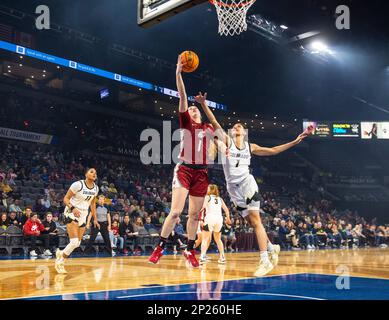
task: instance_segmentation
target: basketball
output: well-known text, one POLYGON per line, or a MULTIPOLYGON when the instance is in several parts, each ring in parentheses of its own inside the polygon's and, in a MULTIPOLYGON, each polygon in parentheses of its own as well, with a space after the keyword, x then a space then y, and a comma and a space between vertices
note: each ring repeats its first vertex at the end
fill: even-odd
POLYGON ((305 131, 305 134, 308 135, 309 135, 313 134, 314 130, 314 126, 313 125, 309 125, 305 131))
POLYGON ((199 64, 199 58, 197 54, 195 52, 191 51, 184 51, 184 52, 180 54, 182 63, 183 63, 183 71, 189 73, 193 72, 198 68, 199 64))

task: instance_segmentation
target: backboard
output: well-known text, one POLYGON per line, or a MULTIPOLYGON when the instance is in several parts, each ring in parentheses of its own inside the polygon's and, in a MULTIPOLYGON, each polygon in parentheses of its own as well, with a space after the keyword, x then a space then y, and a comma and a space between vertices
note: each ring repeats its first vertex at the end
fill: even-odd
POLYGON ((138 0, 138 25, 146 28, 159 23, 164 20, 179 13, 199 4, 209 1, 207 0, 138 0))

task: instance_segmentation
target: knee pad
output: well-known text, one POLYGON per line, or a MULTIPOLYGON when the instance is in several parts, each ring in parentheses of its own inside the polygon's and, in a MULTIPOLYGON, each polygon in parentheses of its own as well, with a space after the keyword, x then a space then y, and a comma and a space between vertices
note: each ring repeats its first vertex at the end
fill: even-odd
POLYGON ((77 238, 71 238, 69 244, 73 250, 77 248, 78 246, 79 248, 79 239, 77 238))
POLYGON ((71 238, 69 243, 66 247, 63 252, 68 256, 79 246, 79 239, 77 238, 71 238))

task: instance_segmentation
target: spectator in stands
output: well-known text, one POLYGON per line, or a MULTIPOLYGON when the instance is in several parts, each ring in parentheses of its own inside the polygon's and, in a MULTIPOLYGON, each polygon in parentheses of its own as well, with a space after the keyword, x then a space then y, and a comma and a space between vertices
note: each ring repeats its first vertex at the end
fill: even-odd
POLYGON ((48 209, 51 207, 51 203, 48 195, 45 196, 45 197, 41 199, 41 203, 44 209, 44 211, 50 210, 48 209))
POLYGON ((322 225, 322 222, 318 221, 314 226, 313 232, 315 236, 315 245, 318 247, 325 247, 327 243, 327 234, 324 229, 322 225))
POLYGON ((2 180, 4 181, 0 182, 0 189, 2 192, 7 194, 11 192, 12 190, 12 189, 8 183, 8 181, 6 180, 2 180))
POLYGON ((20 201, 18 200, 14 200, 14 202, 10 204, 9 209, 8 207, 9 212, 21 212, 19 213, 23 212, 19 205, 20 203, 20 201))
POLYGON ((253 228, 250 225, 247 219, 244 219, 243 222, 243 224, 240 229, 242 231, 240 232, 246 233, 253 232, 253 228))
POLYGON ((226 224, 224 220, 222 229, 222 233, 221 238, 222 241, 226 251, 234 252, 234 246, 237 250, 236 245, 235 227, 234 224, 236 220, 233 218, 231 218, 231 225, 226 224))
POLYGON ((332 248, 337 247, 335 248, 340 248, 342 244, 342 238, 340 232, 339 234, 338 226, 335 224, 337 223, 330 223, 328 227, 329 232, 327 232, 327 234, 331 242, 331 244, 330 244, 332 248))
POLYGON ((119 248, 119 251, 123 253, 124 249, 124 236, 123 238, 120 234, 119 228, 119 224, 116 220, 112 222, 112 226, 111 229, 113 237, 113 248, 119 248))
POLYGON ((113 213, 111 221, 114 222, 112 221, 117 221, 119 224, 120 220, 120 216, 118 212, 114 212, 116 213, 113 213))
POLYGON ((301 221, 298 223, 297 230, 297 234, 299 238, 299 243, 300 247, 306 246, 305 247, 308 249, 315 249, 313 236, 311 232, 308 229, 307 224, 301 221))
POLYGON ((356 224, 352 231, 353 239, 353 247, 359 247, 366 244, 366 238, 364 234, 363 233, 363 229, 362 224, 356 224))
POLYGON ((290 231, 287 225, 285 220, 281 220, 280 223, 280 225, 278 229, 279 239, 280 244, 283 249, 287 249, 288 247, 288 243, 290 243, 291 242, 289 236, 290 238, 290 231))
POLYGON ((132 224, 130 223, 130 219, 129 215, 125 215, 122 222, 119 227, 119 233, 122 238, 123 236, 124 242, 124 246, 123 253, 126 254, 128 253, 127 246, 126 248, 127 239, 132 239, 135 241, 134 246, 134 248, 137 244, 136 241, 136 237, 138 234, 139 233, 135 233, 132 224))
POLYGON ((38 218, 38 217, 37 213, 32 213, 30 218, 27 221, 23 227, 24 239, 26 241, 30 241, 30 256, 32 257, 36 257, 38 256, 39 248, 38 248, 36 243, 40 236, 42 231, 44 230, 44 226, 38 218))
POLYGON ((24 214, 21 219, 21 225, 24 226, 26 222, 27 222, 29 218, 30 219, 32 212, 31 208, 27 207, 25 210, 24 214))
POLYGON ((385 227, 383 226, 378 226, 377 230, 376 231, 376 241, 375 245, 379 247, 383 247, 386 248, 386 242, 385 244, 386 238, 386 234, 385 227))
POLYGON ((54 213, 53 216, 53 221, 55 224, 57 229, 60 229, 64 227, 64 225, 60 222, 58 213, 54 213))
POLYGON ((147 217, 144 226, 148 233, 152 236, 159 236, 159 234, 155 232, 157 230, 156 226, 152 223, 151 217, 147 217), (151 230, 151 234, 150 232, 151 230))
POLYGON ((5 230, 10 226, 9 221, 6 213, 2 213, 1 215, 0 222, 0 228, 4 229, 5 230))
POLYGON ((55 248, 57 248, 59 243, 57 226, 53 220, 53 216, 51 212, 47 212, 45 219, 43 222, 44 230, 42 230, 41 234, 42 240, 43 238, 44 248, 45 250, 43 254, 47 256, 52 256, 52 254, 50 250, 50 244, 54 244, 55 248))
POLYGON ((158 224, 159 226, 159 221, 158 212, 156 211, 155 210, 151 216, 151 222, 156 228, 158 224))
POLYGON ((141 217, 137 217, 134 224, 133 223, 134 232, 136 232, 142 234, 146 234, 147 232, 144 226, 143 221, 141 217))
POLYGON ((376 243, 376 226, 374 225, 366 225, 364 232, 366 238, 367 244, 371 247, 375 245, 376 243))
POLYGON ((112 183, 109 184, 108 193, 109 197, 114 197, 118 192, 114 184, 112 183))
POLYGON ((145 206, 143 205, 141 206, 140 207, 139 212, 140 218, 141 216, 144 220, 145 218, 148 214, 146 210, 145 211, 145 206))
POLYGON ((186 246, 183 242, 187 240, 187 234, 185 234, 184 228, 182 224, 181 223, 181 219, 178 217, 176 221, 176 225, 175 225, 174 229, 169 237, 173 244, 173 250, 174 254, 177 254, 177 244, 181 250, 186 248, 186 246))
POLYGON ((1 205, 6 208, 8 207, 8 197, 7 193, 4 192, 0 190, 0 205, 1 205))
POLYGON ((10 226, 11 225, 20 226, 21 224, 17 217, 17 215, 15 211, 11 211, 13 212, 10 212, 8 217, 9 221, 10 226))
MULTIPOLYGON (((353 225, 349 223, 343 227, 342 231, 341 232, 342 238, 344 242, 345 246, 347 246, 350 248, 352 247, 353 243, 352 226, 353 225)), ((343 224, 342 226, 344 226, 343 224)))
POLYGON ((235 221, 234 228, 234 232, 237 233, 244 233, 244 230, 242 225, 241 220, 240 218, 236 218, 235 221))
MULTIPOLYGON (((133 226, 134 233, 138 235, 136 236, 139 237, 141 235, 146 235, 147 233, 146 229, 144 228, 143 221, 141 217, 137 217, 133 226)), ((141 250, 139 246, 136 246, 134 245, 135 250, 134 251, 135 254, 140 254, 141 252, 141 250)), ((138 240, 140 240, 139 238, 138 240)))
POLYGON ((166 216, 165 212, 161 211, 160 213, 159 222, 160 225, 164 225, 163 224, 165 220, 166 216))

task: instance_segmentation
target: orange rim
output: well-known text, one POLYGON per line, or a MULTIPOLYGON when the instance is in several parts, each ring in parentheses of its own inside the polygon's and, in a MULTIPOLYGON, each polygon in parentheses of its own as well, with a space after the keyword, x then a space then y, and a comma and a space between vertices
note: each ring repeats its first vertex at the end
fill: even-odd
POLYGON ((235 8, 247 6, 252 4, 257 0, 251 0, 238 4, 227 4, 220 1, 214 0, 209 0, 210 3, 215 6, 217 5, 221 7, 230 7, 235 8))

